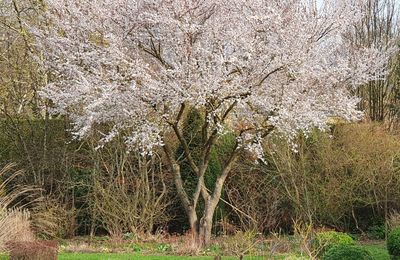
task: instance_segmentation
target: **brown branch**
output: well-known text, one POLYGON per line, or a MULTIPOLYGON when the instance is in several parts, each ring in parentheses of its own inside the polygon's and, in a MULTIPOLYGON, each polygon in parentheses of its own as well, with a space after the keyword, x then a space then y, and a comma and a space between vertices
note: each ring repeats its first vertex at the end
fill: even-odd
POLYGON ((261 80, 257 85, 258 86, 262 85, 265 80, 273 74, 283 69, 285 67, 281 66, 273 70, 264 76, 261 80))
POLYGON ((195 174, 199 175, 199 170, 196 164, 195 163, 190 151, 188 144, 184 138, 182 133, 177 124, 175 124, 171 127, 173 127, 175 134, 183 147, 184 152, 186 159, 187 159, 190 166, 195 173, 195 174))
POLYGON ((174 158, 172 150, 166 142, 163 147, 163 149, 166 155, 174 177, 174 181, 176 186, 177 192, 185 209, 185 211, 189 214, 190 210, 190 206, 191 204, 188 196, 183 186, 182 178, 180 172, 180 167, 179 165, 174 158))
POLYGON ((240 149, 238 147, 238 142, 236 142, 236 144, 232 151, 228 160, 225 164, 225 165, 221 174, 217 179, 213 193, 211 198, 209 201, 211 208, 215 208, 219 201, 224 183, 234 164, 238 158, 240 149))
POLYGON ((199 171, 197 166, 195 163, 190 151, 189 146, 187 142, 183 136, 183 134, 180 128, 179 129, 179 124, 181 120, 185 110, 186 106, 184 103, 182 103, 175 122, 174 123, 167 121, 167 122, 173 129, 175 134, 183 148, 185 157, 188 161, 189 165, 196 175, 199 175, 199 171))
POLYGON ((193 194, 192 205, 194 209, 196 209, 198 201, 198 200, 203 189, 205 189, 204 182, 204 174, 202 174, 199 178, 196 187, 195 192, 193 194))

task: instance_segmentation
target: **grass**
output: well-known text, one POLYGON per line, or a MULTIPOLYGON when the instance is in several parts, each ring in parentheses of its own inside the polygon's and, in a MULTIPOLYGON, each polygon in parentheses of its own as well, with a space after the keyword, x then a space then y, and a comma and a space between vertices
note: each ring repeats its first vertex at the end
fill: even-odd
MULTIPOLYGON (((60 253, 58 256, 58 260, 213 260, 215 256, 176 256, 170 255, 148 256, 135 254, 121 253, 60 253)), ((262 260, 267 259, 264 257, 250 256, 246 256, 242 259, 247 260, 262 260)), ((293 257, 293 255, 282 255, 277 257, 273 259, 280 260, 286 259, 289 257, 293 257)), ((221 258, 223 260, 238 260, 238 257, 226 256, 221 258)), ((9 260, 9 257, 4 255, 0 255, 0 260, 9 260)), ((300 258, 290 258, 293 259, 302 259, 300 258)))
MULTIPOLYGON (((116 253, 60 253, 58 259, 61 260, 213 260, 215 256, 179 256, 167 255, 149 256, 137 254, 121 253, 120 254, 116 253)), ((386 249, 386 246, 384 242, 377 243, 370 243, 362 244, 363 247, 369 251, 372 255, 374 260, 390 260, 390 257, 386 249)), ((249 260, 260 260, 265 258, 261 257, 251 256, 246 256, 242 259, 249 260)), ((286 259, 291 256, 292 258, 293 255, 282 255, 275 258, 276 259, 286 259)), ((222 257, 223 260, 237 260, 239 257, 222 257)))
MULTIPOLYGON (((163 255, 143 255, 139 253, 68 253, 64 252, 59 254, 58 259, 61 260, 213 260, 215 256, 185 256, 163 255)), ((390 257, 386 249, 386 246, 384 241, 374 242, 361 243, 361 246, 368 250, 372 255, 374 260, 390 260, 390 257)), ((283 255, 278 255, 273 258, 277 260, 286 259, 308 259, 306 258, 301 258, 293 254, 281 254, 283 255)), ((261 260, 266 258, 264 257, 250 256, 246 256, 242 259, 247 260, 261 260)), ((238 257, 230 256, 226 256, 221 258, 224 260, 238 260, 238 257)), ((8 257, 0 254, 0 260, 8 260, 8 257)))
POLYGON ((386 246, 384 242, 380 243, 364 244, 362 246, 370 252, 373 257, 374 260, 389 260, 390 258, 390 257, 387 250, 386 251, 386 246))
MULTIPOLYGON (((212 256, 174 256, 170 255, 166 256, 165 255, 161 256, 149 256, 129 254, 102 253, 60 253, 58 259, 61 260, 176 260, 212 260, 215 258, 212 256)), ((249 260, 261 260, 265 258, 261 257, 257 257, 247 256, 242 259, 249 260)), ((237 260, 239 257, 222 257, 223 260, 237 260)))

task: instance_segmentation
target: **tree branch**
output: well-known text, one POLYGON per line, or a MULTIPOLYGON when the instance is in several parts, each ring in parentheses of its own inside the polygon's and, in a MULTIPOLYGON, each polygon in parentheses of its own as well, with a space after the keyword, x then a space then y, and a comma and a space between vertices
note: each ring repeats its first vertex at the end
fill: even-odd
POLYGON ((179 165, 174 158, 172 150, 166 142, 163 147, 163 149, 166 155, 173 174, 174 176, 174 180, 177 190, 178 195, 180 198, 184 207, 186 212, 189 213, 190 211, 190 206, 191 204, 188 196, 183 186, 183 184, 180 172, 180 167, 179 165))
POLYGON ((273 70, 264 76, 257 85, 257 86, 261 86, 265 80, 273 74, 283 69, 284 67, 285 66, 281 66, 273 70))
POLYGON ((219 198, 220 198, 223 186, 226 179, 231 170, 239 155, 239 153, 238 142, 236 142, 235 146, 228 160, 225 164, 225 165, 221 174, 217 179, 215 185, 214 192, 213 190, 211 201, 210 199, 211 206, 215 208, 217 203, 219 202, 219 198))

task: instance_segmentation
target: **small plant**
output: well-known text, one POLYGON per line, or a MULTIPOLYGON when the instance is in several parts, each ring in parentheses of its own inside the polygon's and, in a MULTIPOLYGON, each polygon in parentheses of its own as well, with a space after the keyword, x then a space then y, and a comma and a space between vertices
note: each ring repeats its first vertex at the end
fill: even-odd
POLYGON ((156 248, 157 251, 160 252, 167 252, 172 251, 172 249, 171 245, 163 243, 161 244, 159 244, 156 248))
POLYGON ((336 245, 331 248, 323 255, 322 259, 325 260, 372 260, 374 259, 370 253, 365 249, 359 246, 354 245, 342 244, 340 245, 336 245))
POLYGON ((132 244, 131 247, 134 252, 139 253, 143 250, 142 249, 138 244, 132 244))
POLYGON ((219 245, 215 244, 212 245, 204 249, 203 254, 208 254, 210 253, 214 255, 218 255, 221 254, 221 247, 219 245))
POLYGON ((387 248, 389 252, 389 253, 392 257, 392 259, 400 259, 400 227, 398 227, 394 229, 388 234, 387 243, 387 248))
POLYGON ((322 255, 323 255, 332 248, 336 246, 343 245, 354 245, 355 243, 352 237, 345 233, 333 231, 328 231, 324 232, 321 232, 316 234, 314 239, 313 240, 312 245, 315 251, 318 251, 317 255, 321 256, 322 255))

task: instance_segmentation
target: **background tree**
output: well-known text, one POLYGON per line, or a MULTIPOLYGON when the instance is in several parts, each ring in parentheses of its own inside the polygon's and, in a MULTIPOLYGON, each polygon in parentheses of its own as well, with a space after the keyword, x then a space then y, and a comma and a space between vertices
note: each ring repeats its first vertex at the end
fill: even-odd
MULTIPOLYGON (((357 24, 354 31, 352 33, 355 43, 364 46, 375 46, 378 48, 386 48, 389 43, 399 44, 399 12, 400 4, 395 0, 367 0, 363 8, 366 15, 357 24)), ((355 93, 362 99, 358 105, 360 109, 364 111, 367 117, 372 121, 384 121, 392 123, 397 119, 398 96, 399 70, 399 59, 397 54, 392 57, 390 64, 390 72, 386 78, 379 80, 370 82, 357 88, 355 93)))
POLYGON ((86 137, 107 123, 112 123, 112 127, 100 140, 100 146, 127 131, 126 145, 147 154, 161 147, 173 175, 177 192, 188 217, 191 229, 200 246, 209 243, 214 211, 219 201, 224 183, 241 152, 246 151, 258 158, 263 156, 262 140, 272 132, 293 136, 299 131, 309 131, 312 127, 324 128, 328 119, 332 116, 356 120, 360 114, 356 109, 357 100, 348 89, 384 76, 388 53, 372 46, 364 47, 355 44, 344 35, 363 15, 360 1, 325 1, 322 8, 303 0, 283 1, 241 1, 181 0, 169 1, 99 0, 94 5, 91 1, 61 0, 49 0, 46 14, 51 27, 33 30, 46 60, 43 68, 52 71, 54 80, 42 94, 54 102, 54 113, 70 115, 76 137, 86 137), (227 133, 235 136, 235 143, 223 163, 213 191, 207 191, 204 182, 213 148, 221 137, 227 133), (203 118, 201 134, 201 155, 198 161, 194 160, 192 152, 182 133, 182 120, 191 108, 196 108, 203 118), (192 196, 184 189, 179 165, 173 148, 177 141, 182 146, 185 158, 198 179, 192 196), (200 196, 206 203, 200 217, 196 211, 200 196))

